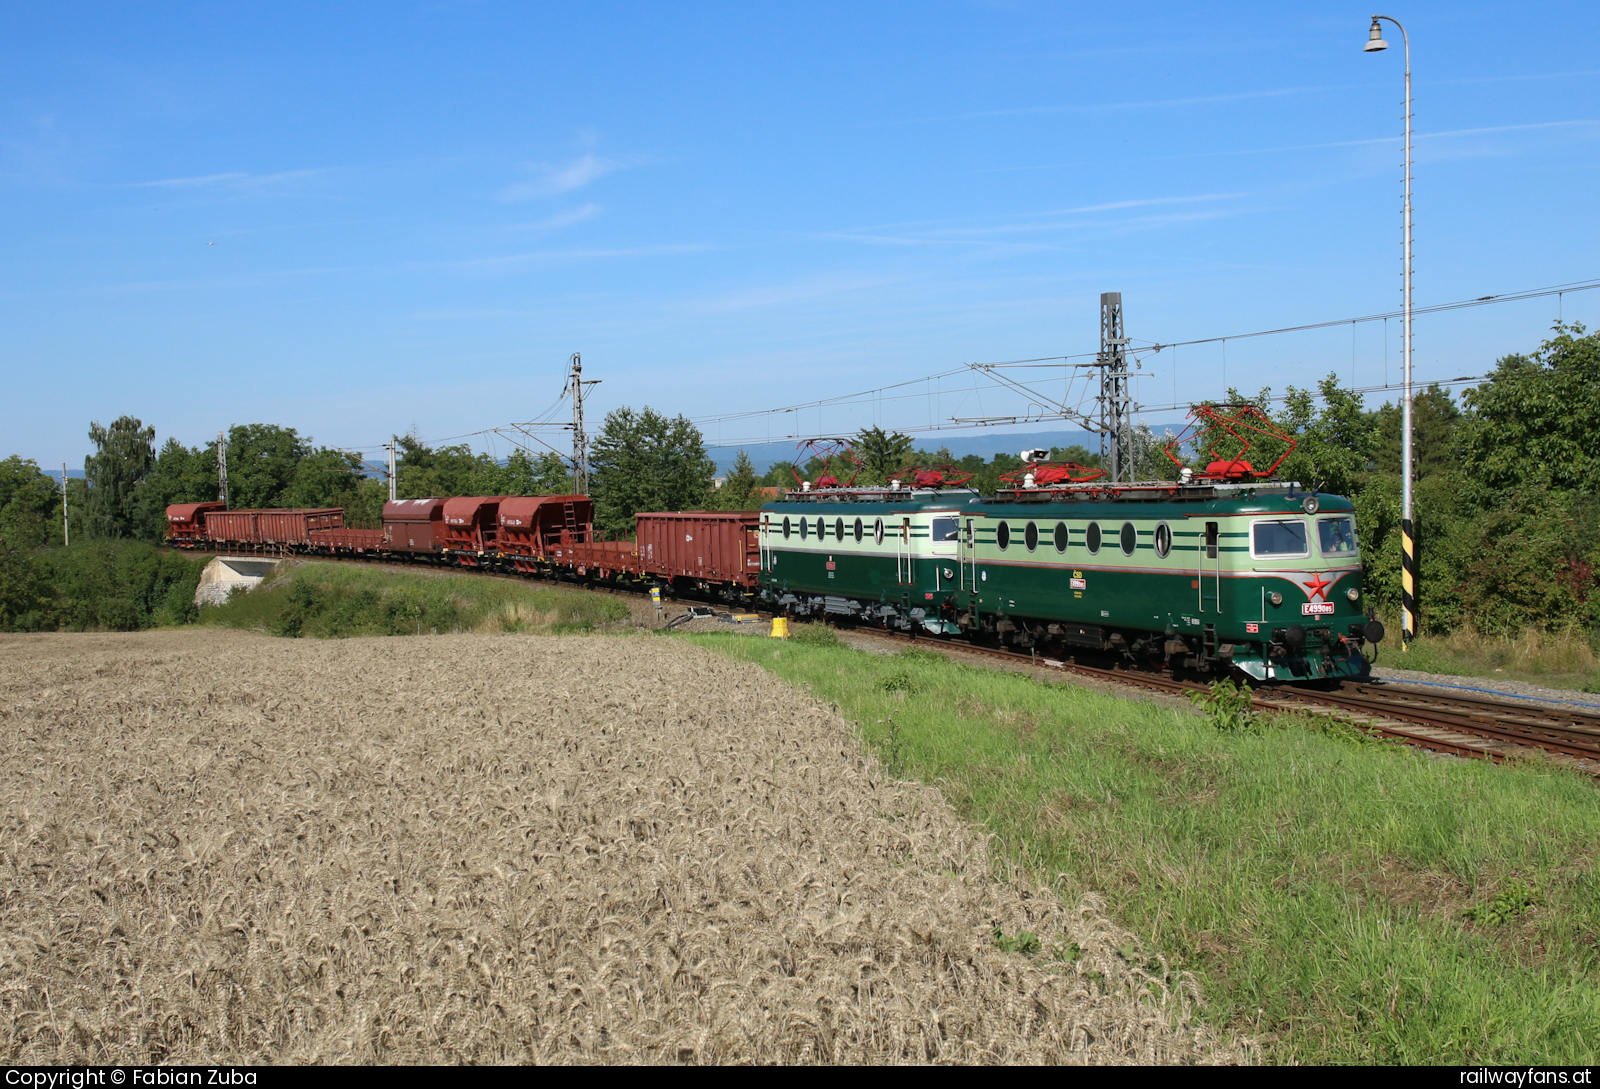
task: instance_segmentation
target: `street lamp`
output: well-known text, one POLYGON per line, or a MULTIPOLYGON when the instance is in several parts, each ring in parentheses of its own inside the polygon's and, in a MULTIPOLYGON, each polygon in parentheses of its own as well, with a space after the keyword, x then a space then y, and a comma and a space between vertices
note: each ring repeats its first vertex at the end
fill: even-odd
POLYGON ((1412 118, 1409 38, 1402 24, 1390 16, 1373 15, 1364 52, 1374 53, 1385 50, 1388 44, 1383 38, 1379 20, 1388 20, 1401 31, 1405 53, 1405 162, 1403 224, 1404 238, 1403 265, 1403 310, 1402 489, 1402 647, 1407 649, 1417 630, 1416 617, 1417 567, 1416 563, 1413 512, 1413 470, 1412 315, 1412 266, 1411 133, 1412 118))

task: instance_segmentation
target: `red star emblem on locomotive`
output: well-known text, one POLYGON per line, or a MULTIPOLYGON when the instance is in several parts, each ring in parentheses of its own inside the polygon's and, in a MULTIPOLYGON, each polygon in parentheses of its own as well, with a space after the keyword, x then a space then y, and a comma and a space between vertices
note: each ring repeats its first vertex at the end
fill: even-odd
POLYGON ((1317 597, 1327 600, 1327 588, 1332 586, 1336 580, 1324 580, 1321 573, 1313 573, 1313 581, 1301 583, 1308 588, 1310 596, 1317 597))

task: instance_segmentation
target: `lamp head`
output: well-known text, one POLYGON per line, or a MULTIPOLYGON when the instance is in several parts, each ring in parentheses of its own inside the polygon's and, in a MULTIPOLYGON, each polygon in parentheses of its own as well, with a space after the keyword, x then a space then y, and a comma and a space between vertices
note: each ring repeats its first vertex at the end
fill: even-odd
POLYGON ((1364 52, 1376 52, 1385 50, 1388 46, 1387 42, 1383 40, 1379 20, 1374 16, 1369 32, 1369 40, 1364 46, 1364 52))

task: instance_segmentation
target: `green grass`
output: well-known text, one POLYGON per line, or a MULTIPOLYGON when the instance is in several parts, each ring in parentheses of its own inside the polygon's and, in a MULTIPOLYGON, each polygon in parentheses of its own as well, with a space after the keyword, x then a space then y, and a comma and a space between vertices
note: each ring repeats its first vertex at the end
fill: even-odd
POLYGON ((1600 692, 1600 656, 1596 655, 1589 633, 1581 631, 1547 632, 1532 628, 1515 638, 1486 636, 1467 629, 1447 634, 1427 634, 1416 639, 1408 650, 1402 650, 1399 642, 1400 623, 1384 617, 1389 636, 1381 646, 1378 666, 1455 676, 1514 680, 1555 688, 1600 692))
POLYGON ((235 593, 226 604, 200 609, 198 624, 264 631, 277 635, 333 638, 357 636, 439 634, 466 631, 520 632, 550 634, 587 632, 628 619, 628 605, 616 598, 574 590, 544 587, 474 574, 406 573, 339 563, 297 561, 284 564, 269 580, 249 593, 235 593))
POLYGON ((1057 881, 1065 897, 1093 889, 1107 896, 1112 912, 1200 979, 1218 1027, 1260 1040, 1267 1061, 1480 1064, 1591 1064, 1600 1058, 1600 888, 1600 790, 1587 778, 1546 765, 1505 766, 1433 757, 1304 720, 1253 721, 1224 731, 1204 716, 952 661, 924 650, 883 657, 833 644, 826 634, 788 644, 733 634, 675 636, 766 667, 840 707, 894 773, 938 785, 966 817, 989 828, 1009 862, 1057 881))

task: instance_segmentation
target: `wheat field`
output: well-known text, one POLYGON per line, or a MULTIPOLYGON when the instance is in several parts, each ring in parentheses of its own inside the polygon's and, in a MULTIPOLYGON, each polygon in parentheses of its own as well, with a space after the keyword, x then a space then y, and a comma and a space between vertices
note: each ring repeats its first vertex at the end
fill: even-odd
POLYGON ((221 629, 118 635, 0 636, 0 1062, 21 1063, 829 1063, 1202 1062, 1233 1059, 1195 1019, 1196 994, 1089 900, 1071 907, 1026 882, 996 877, 983 842, 930 787, 889 779, 837 713, 758 669, 662 638, 550 638, 491 635, 292 641, 221 629))

